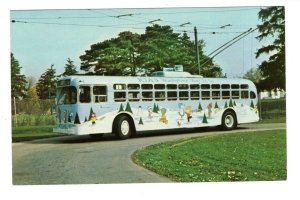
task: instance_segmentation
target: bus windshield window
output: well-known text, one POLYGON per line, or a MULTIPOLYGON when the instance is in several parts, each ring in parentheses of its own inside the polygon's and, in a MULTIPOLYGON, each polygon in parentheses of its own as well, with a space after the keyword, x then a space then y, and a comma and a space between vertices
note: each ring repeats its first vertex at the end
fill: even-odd
POLYGON ((77 91, 75 87, 71 86, 72 87, 63 87, 58 90, 58 95, 57 104, 61 105, 62 104, 75 104, 77 101, 77 91))

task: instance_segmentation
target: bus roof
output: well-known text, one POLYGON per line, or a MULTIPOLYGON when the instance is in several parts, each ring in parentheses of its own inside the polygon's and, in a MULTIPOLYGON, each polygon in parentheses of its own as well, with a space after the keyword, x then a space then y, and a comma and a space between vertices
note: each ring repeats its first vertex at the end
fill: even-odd
POLYGON ((192 77, 150 77, 128 76, 107 76, 87 75, 75 75, 71 76, 61 77, 59 80, 70 80, 70 84, 75 86, 79 85, 90 84, 113 84, 117 83, 132 84, 194 84, 245 84, 254 85, 250 80, 239 78, 207 78, 191 76, 192 77))

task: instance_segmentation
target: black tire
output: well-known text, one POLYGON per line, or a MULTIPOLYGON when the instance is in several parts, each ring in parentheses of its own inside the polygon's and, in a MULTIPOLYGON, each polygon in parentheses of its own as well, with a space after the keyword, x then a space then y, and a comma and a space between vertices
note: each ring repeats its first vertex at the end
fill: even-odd
POLYGON ((119 115, 115 120, 114 127, 114 132, 117 138, 122 140, 127 139, 131 137, 133 132, 133 126, 130 119, 127 116, 123 115, 119 115))
POLYGON ((90 134, 89 136, 93 139, 97 140, 102 138, 104 134, 90 134))
POLYGON ((236 116, 234 112, 230 110, 226 111, 225 111, 222 117, 222 128, 225 130, 232 130, 236 128, 237 126, 237 121, 236 116))

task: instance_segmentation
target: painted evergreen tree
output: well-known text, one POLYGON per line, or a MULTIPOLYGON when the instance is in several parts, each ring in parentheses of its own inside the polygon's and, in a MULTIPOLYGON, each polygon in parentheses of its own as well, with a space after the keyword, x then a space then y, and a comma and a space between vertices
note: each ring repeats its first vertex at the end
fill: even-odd
POLYGON ((68 122, 72 123, 70 122, 72 122, 72 113, 69 113, 68 111, 68 122))
POLYGON ((156 106, 157 114, 160 110, 158 104, 156 104, 156 106))
POLYGON ((156 108, 156 104, 154 103, 152 111, 155 113, 157 113, 156 108))
POLYGON ((126 111, 132 113, 133 113, 131 109, 131 107, 129 103, 129 101, 126 106, 125 112, 126 111))
POLYGON ((158 113, 159 109, 158 105, 154 103, 153 111, 154 113, 158 113))
POLYGON ((254 109, 254 105, 253 100, 251 100, 251 104, 250 107, 254 109))
POLYGON ((207 118, 205 114, 205 112, 203 118, 202 123, 208 123, 207 118))
POLYGON ((198 110, 200 113, 203 109, 200 102, 199 101, 198 110))
POLYGON ((84 122, 87 122, 88 121, 87 118, 86 116, 84 122))
POLYGON ((235 100, 233 103, 233 106, 237 106, 235 100))
POLYGON ((92 106, 90 109, 89 120, 91 119, 93 112, 92 106))
POLYGON ((59 123, 61 123, 61 111, 59 107, 58 108, 58 115, 59 123))
POLYGON ((140 116, 139 124, 142 125, 143 125, 143 122, 141 117, 140 116))
POLYGON ((228 107, 227 101, 225 101, 224 109, 228 107))
POLYGON ((229 107, 233 107, 233 103, 231 98, 229 102, 229 107))
POLYGON ((123 112, 124 110, 123 104, 121 104, 118 112, 123 112))
POLYGON ((215 107, 215 109, 219 109, 219 107, 216 101, 215 103, 214 109, 215 107))
POLYGON ((80 120, 77 112, 76 113, 74 123, 75 124, 80 124, 80 120))

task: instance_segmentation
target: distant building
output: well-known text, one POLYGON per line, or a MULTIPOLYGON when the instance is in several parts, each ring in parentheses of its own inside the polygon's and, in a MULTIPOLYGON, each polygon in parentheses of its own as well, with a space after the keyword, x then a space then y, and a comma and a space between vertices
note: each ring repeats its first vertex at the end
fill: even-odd
POLYGON ((279 90, 280 89, 276 90, 266 91, 260 92, 260 98, 263 99, 276 99, 285 98, 286 96, 286 92, 283 90, 279 90))

